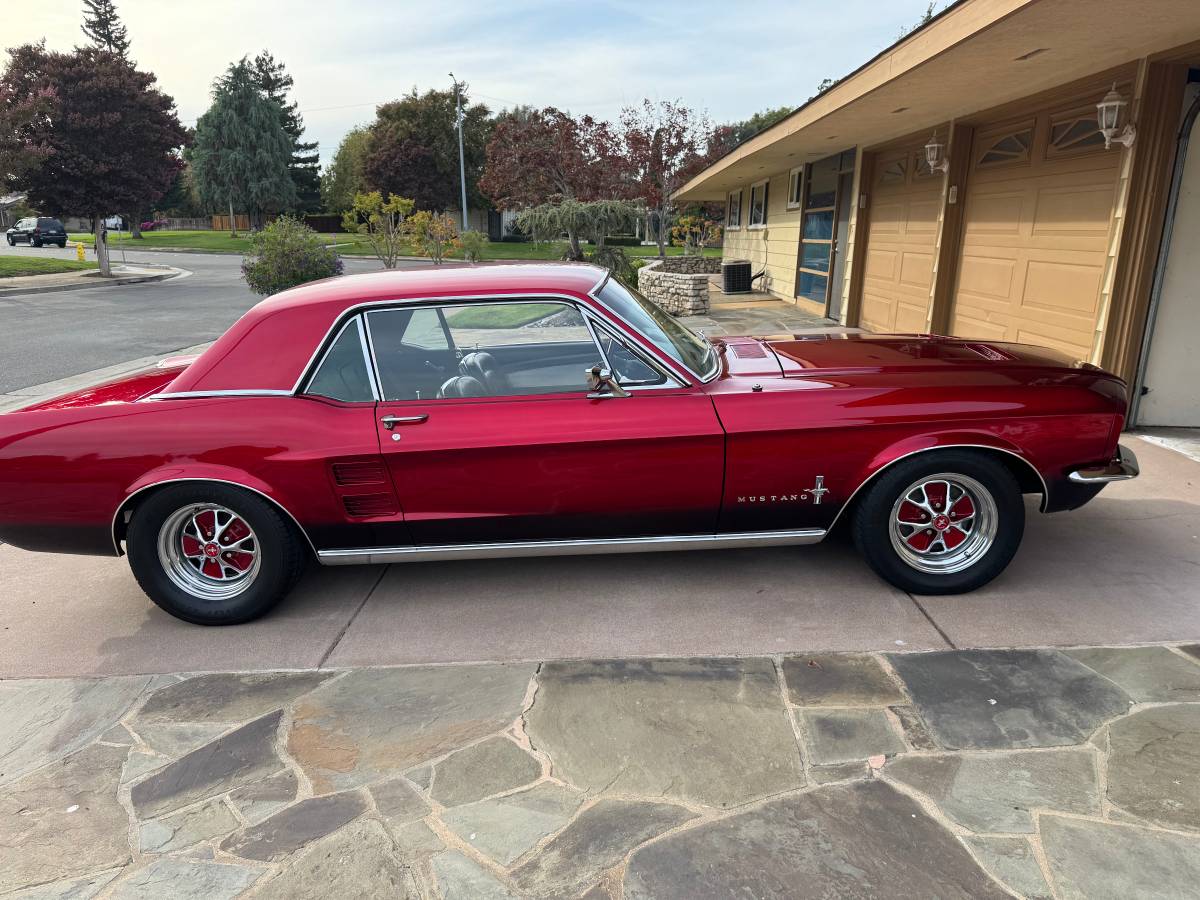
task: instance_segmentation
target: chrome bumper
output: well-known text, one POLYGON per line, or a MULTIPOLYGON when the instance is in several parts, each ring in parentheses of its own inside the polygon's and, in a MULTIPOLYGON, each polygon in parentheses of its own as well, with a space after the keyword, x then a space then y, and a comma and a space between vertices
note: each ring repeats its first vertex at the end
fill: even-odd
POLYGON ((1107 466, 1082 468, 1074 470, 1069 473, 1069 479, 1073 482, 1087 484, 1100 484, 1131 479, 1137 477, 1140 471, 1137 459, 1134 453, 1123 445, 1118 445, 1118 455, 1107 466))

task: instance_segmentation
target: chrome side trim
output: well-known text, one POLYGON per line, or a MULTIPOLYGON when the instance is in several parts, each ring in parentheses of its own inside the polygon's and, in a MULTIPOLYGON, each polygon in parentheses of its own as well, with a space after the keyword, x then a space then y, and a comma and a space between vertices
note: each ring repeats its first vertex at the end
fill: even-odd
POLYGON ((827 530, 832 531, 859 492, 887 469, 899 462, 917 454, 953 449, 981 449, 1004 453, 1021 461, 1036 475, 1042 486, 1042 501, 1039 509, 1044 512, 1049 501, 1048 487, 1040 471, 1026 458, 1015 452, 989 445, 971 444, 948 444, 914 450, 891 460, 874 471, 853 491, 843 504, 827 530))
POLYGON ((1118 445, 1118 454, 1107 466, 1081 468, 1070 471, 1068 477, 1071 482, 1086 484, 1101 484, 1132 479, 1138 477, 1140 470, 1137 458, 1133 451, 1123 445, 1118 445))
POLYGON ((166 392, 154 394, 139 399, 146 401, 153 401, 173 399, 186 399, 232 397, 282 397, 292 396, 292 392, 287 390, 269 389, 228 389, 222 390, 166 392))
POLYGON ((225 484, 247 490, 264 498, 286 515, 297 527, 315 556, 318 552, 310 537, 294 515, 276 499, 256 489, 243 484, 225 479, 213 478, 185 477, 168 479, 141 487, 124 498, 112 517, 110 529, 116 556, 124 555, 117 537, 117 527, 120 516, 134 498, 146 491, 172 484, 184 482, 205 482, 225 484))
POLYGON ((699 549, 766 547, 817 543, 826 536, 825 529, 796 529, 792 530, 625 538, 533 541, 380 548, 325 550, 317 553, 318 560, 324 565, 375 564, 463 559, 481 559, 673 551, 699 549))

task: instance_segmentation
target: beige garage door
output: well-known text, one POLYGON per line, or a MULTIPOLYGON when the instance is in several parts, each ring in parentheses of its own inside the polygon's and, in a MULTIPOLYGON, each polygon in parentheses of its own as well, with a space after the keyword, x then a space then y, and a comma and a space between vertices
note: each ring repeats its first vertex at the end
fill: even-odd
POLYGON ((1084 359, 1091 353, 1099 307, 1121 156, 1119 149, 1105 151, 1092 105, 977 130, 966 194, 961 255, 950 327, 954 335, 1029 343, 1060 349, 1084 359))
POLYGON ((940 176, 931 174, 919 148, 880 155, 875 164, 860 322, 861 326, 874 332, 924 332, 927 326, 942 181, 940 176))

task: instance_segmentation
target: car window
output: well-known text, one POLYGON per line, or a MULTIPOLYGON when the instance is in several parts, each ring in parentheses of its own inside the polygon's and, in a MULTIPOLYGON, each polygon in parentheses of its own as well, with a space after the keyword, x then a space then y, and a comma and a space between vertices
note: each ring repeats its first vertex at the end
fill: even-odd
POLYGON ((442 399, 522 396, 587 392, 585 371, 603 360, 577 307, 558 301, 525 301, 498 303, 480 303, 375 311, 368 314, 370 337, 385 400, 442 399))
POLYGON ((713 373, 717 364, 716 356, 708 342, 676 321, 674 317, 651 301, 611 276, 596 295, 600 302, 670 357, 704 379, 713 373))
POLYGON ((622 386, 629 387, 670 385, 678 386, 676 381, 667 377, 665 373, 648 363, 641 353, 632 348, 625 340, 619 338, 603 327, 597 327, 597 337, 612 372, 622 386))
POLYGON ((346 324, 327 352, 307 386, 305 393, 348 402, 360 402, 375 400, 367 365, 358 321, 356 317, 346 324))

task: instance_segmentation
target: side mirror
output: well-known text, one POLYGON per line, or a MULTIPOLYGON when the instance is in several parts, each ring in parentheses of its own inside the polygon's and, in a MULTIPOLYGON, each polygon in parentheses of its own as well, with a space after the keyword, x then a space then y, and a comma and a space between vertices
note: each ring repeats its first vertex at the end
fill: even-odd
POLYGON ((585 370, 589 391, 587 399, 599 399, 622 398, 631 396, 629 392, 622 387, 614 377, 610 370, 598 364, 585 370))

